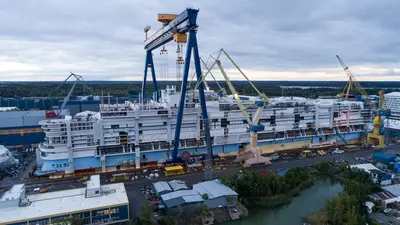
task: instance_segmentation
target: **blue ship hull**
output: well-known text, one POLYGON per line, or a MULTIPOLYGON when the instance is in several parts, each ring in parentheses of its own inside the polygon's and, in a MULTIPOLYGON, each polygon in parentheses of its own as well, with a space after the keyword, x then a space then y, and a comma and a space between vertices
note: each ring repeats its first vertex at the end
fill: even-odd
MULTIPOLYGON (((359 140, 362 132, 343 133, 340 138, 337 134, 308 137, 287 138, 282 140, 275 140, 259 141, 259 146, 262 148, 271 145, 279 145, 283 147, 292 143, 301 143, 305 142, 314 143, 318 143, 322 141, 329 141, 329 139, 334 139, 341 140, 343 137, 346 141, 359 140)), ((140 153, 140 163, 153 163, 161 160, 170 159, 172 151, 168 150, 154 150, 150 151, 145 151, 140 153)), ((74 166, 75 170, 79 170, 93 168, 101 168, 100 157, 91 157, 74 158, 74 166)), ((136 158, 135 153, 124 153, 126 154, 110 155, 106 156, 106 167, 116 166, 120 164, 122 161, 131 160, 135 161, 136 158)), ((68 166, 67 159, 63 160, 54 160, 44 161, 41 170, 45 172, 48 171, 64 171, 68 166)), ((243 147, 243 144, 237 144, 217 145, 213 147, 213 152, 218 155, 236 152, 243 147)), ((206 147, 202 146, 203 147, 185 148, 179 149, 178 156, 180 156, 183 152, 188 151, 193 156, 198 156, 206 154, 206 147)))

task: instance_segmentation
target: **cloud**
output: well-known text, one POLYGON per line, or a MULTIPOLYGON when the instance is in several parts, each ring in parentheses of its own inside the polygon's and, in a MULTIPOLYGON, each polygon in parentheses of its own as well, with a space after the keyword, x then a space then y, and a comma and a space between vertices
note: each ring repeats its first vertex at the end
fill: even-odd
MULTIPOLYGON (((56 0, 28 1, 16 0, 0 2, 0 80, 62 80, 71 70, 84 76, 86 80, 142 80, 145 55, 143 47, 144 36, 143 29, 147 24, 152 27, 150 34, 162 26, 156 20, 157 13, 178 13, 191 6, 200 9, 198 20, 198 39, 201 57, 207 58, 209 54, 221 48, 225 48, 251 79, 258 80, 347 80, 346 76, 334 56, 338 53, 360 80, 398 80, 400 44, 398 38, 400 31, 400 19, 397 15, 400 2, 388 0, 378 2, 371 0, 361 0, 347 1, 343 0, 321 1, 314 0, 294 1, 252 1, 228 0, 214 1, 208 0, 191 2, 180 0, 165 1, 159 0, 146 1, 132 0, 99 1, 91 0, 84 1, 74 0, 66 1, 56 0)), ((159 55, 158 50, 154 51, 154 58, 159 79, 175 79, 176 69, 176 44, 170 43, 165 46, 169 51, 169 55, 159 55)), ((225 64, 233 79, 240 78, 231 65, 225 64)))

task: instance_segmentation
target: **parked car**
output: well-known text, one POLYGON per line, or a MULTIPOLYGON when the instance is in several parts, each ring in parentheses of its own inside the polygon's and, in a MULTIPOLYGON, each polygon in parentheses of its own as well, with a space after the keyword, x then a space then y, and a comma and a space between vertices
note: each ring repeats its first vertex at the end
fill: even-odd
POLYGON ((337 149, 332 152, 335 154, 340 154, 344 153, 344 150, 337 149))
POLYGON ((384 213, 388 214, 393 210, 390 208, 386 208, 385 210, 384 208, 384 213))

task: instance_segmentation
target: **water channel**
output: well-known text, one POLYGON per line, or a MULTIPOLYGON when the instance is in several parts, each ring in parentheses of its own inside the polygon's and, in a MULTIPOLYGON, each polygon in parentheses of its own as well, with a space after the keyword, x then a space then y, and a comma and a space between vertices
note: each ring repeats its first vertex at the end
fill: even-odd
POLYGON ((314 181, 314 185, 309 188, 304 190, 297 196, 293 198, 291 203, 274 209, 249 208, 249 217, 240 220, 224 223, 224 225, 303 225, 303 218, 312 213, 315 212, 324 207, 325 201, 331 199, 339 194, 342 190, 342 185, 336 180, 327 176, 317 176, 314 181))

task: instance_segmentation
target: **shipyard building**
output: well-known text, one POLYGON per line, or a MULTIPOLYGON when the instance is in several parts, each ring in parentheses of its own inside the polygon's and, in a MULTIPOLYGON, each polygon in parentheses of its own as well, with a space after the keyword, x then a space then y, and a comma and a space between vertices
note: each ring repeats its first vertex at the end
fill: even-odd
POLYGON ((7 224, 13 225, 38 224, 40 225, 49 224, 62 220, 66 220, 73 217, 82 221, 82 224, 109 224, 129 221, 129 203, 124 184, 122 183, 106 185, 100 185, 100 175, 93 175, 87 183, 87 188, 82 188, 29 195, 26 194, 25 184, 21 184, 15 185, 0 198, 0 225, 7 224))
POLYGON ((218 181, 214 180, 212 181, 207 181, 196 184, 194 184, 192 189, 188 189, 187 185, 181 181, 173 181, 167 182, 161 181, 153 184, 153 186, 157 195, 160 196, 162 208, 175 209, 178 207, 187 208, 194 210, 198 209, 199 205, 204 204, 209 209, 234 205, 238 204, 238 194, 227 186, 218 181))
MULTIPOLYGON (((0 98, 0 118, 2 122, 0 125, 0 144, 7 146, 28 146, 41 143, 45 138, 45 134, 41 128, 39 121, 47 119, 49 110, 60 106, 63 102, 63 98, 25 98, 17 97, 15 98, 0 98)), ((76 97, 72 96, 66 104, 60 115, 73 115, 88 110, 98 112, 100 109, 100 102, 101 96, 82 96, 76 97)), ((113 97, 110 97, 110 101, 114 102, 117 100, 113 97)), ((119 102, 123 102, 122 98, 119 102)))

